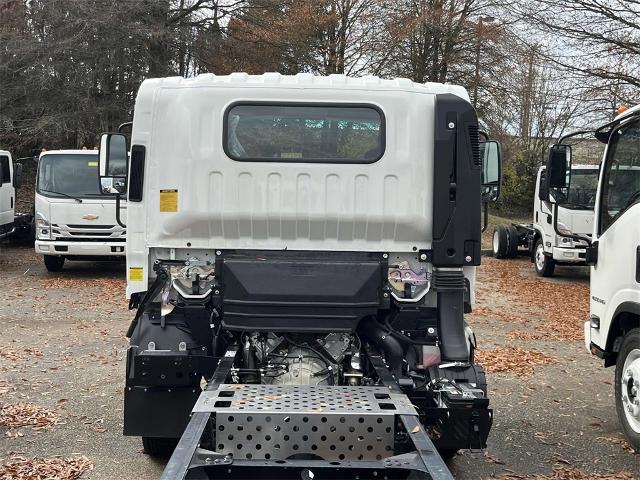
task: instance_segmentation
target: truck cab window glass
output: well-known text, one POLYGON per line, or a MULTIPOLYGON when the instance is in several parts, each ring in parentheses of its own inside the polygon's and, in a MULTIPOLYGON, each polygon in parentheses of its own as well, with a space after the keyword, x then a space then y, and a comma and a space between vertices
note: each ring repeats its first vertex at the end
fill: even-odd
POLYGON ((610 146, 610 152, 606 161, 602 189, 602 206, 600 210, 600 232, 604 231, 613 223, 630 207, 640 201, 640 122, 635 122, 614 131, 610 146))
POLYGON ((70 154, 49 154, 41 157, 38 168, 37 183, 37 191, 48 196, 60 196, 89 197, 102 195, 98 178, 98 159, 96 155, 70 154))
POLYGON ((293 105, 237 104, 227 111, 225 119, 225 152, 233 159, 243 161, 314 162, 371 163, 381 158, 385 149, 384 128, 384 119, 380 111, 373 107, 353 106, 293 105))
POLYGON ((9 183, 11 182, 9 163, 9 158, 6 156, 0 156, 0 184, 9 183))
MULTIPOLYGON (((571 178, 567 182, 568 187, 556 188, 551 188, 550 194, 558 205, 571 210, 593 210, 597 193, 597 188, 599 171, 595 166, 592 168, 571 168, 570 172, 571 178)), ((546 171, 542 171, 540 178, 540 185, 544 183, 546 175, 546 171)))
POLYGON ((592 210, 594 208, 597 191, 599 169, 595 168, 589 169, 579 169, 573 168, 571 171, 571 181, 565 204, 566 208, 592 210))

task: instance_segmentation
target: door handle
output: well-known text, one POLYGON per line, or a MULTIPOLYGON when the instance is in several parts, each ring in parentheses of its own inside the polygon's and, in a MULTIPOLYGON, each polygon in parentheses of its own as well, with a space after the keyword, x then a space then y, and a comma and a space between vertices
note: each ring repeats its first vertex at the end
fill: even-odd
POLYGON ((640 245, 639 245, 636 250, 636 282, 640 283, 640 245))
POLYGON ((14 207, 14 198, 12 197, 11 196, 10 207, 11 208, 13 209, 14 207))

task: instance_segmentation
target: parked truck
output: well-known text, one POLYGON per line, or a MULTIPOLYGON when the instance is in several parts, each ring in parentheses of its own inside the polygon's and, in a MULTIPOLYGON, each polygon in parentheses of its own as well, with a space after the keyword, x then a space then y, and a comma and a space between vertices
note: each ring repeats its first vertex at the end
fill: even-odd
POLYGON ((100 182, 98 172, 98 150, 49 150, 40 154, 38 165, 35 198, 35 228, 36 232, 35 251, 43 256, 45 265, 48 271, 55 272, 61 271, 66 260, 102 260, 125 256, 126 229, 116 220, 115 196, 112 192, 114 186, 112 181, 100 182))
MULTIPOLYGON (((592 354, 602 359, 605 367, 615 366, 615 378, 614 389, 617 414, 627 439, 636 450, 640 451, 640 105, 617 116, 615 120, 594 130, 594 137, 607 145, 602 162, 596 199, 594 228, 590 237, 574 235, 570 238, 587 243, 586 260, 591 267, 590 298, 590 318, 585 324, 585 346, 592 354)), ((571 166, 571 148, 560 143, 552 148, 547 165, 549 176, 549 192, 566 190, 576 180, 571 166)))
POLYGON ((536 272, 539 276, 548 277, 553 276, 556 265, 566 265, 585 266, 586 241, 574 239, 569 235, 590 236, 593 229, 594 209, 599 171, 599 165, 575 165, 571 167, 572 181, 570 187, 562 191, 554 191, 548 194, 545 189, 546 166, 542 166, 538 171, 534 199, 533 223, 529 224, 514 223, 508 226, 499 226, 495 228, 492 241, 493 254, 497 258, 512 258, 518 254, 519 248, 524 247, 530 256, 536 272), (558 204, 557 212, 553 210, 552 201, 558 204), (557 222, 557 234, 554 226, 557 222), (553 216, 557 214, 558 222, 553 216))
POLYGON ((24 238, 30 235, 31 229, 32 215, 25 212, 16 212, 16 193, 22 183, 22 173, 23 167, 21 163, 14 162, 10 151, 0 150, 0 241, 15 236, 20 236, 24 238))
POLYGON ((453 479, 443 460, 461 449, 484 449, 492 422, 484 370, 474 362, 475 337, 463 317, 473 309, 476 266, 480 264, 481 199, 494 200, 499 192, 499 144, 480 141, 476 114, 463 87, 333 75, 329 77, 233 74, 145 80, 137 94, 130 145, 122 134, 104 134, 100 149, 100 174, 106 181, 127 183, 127 296, 136 312, 129 329, 124 402, 124 435, 141 436, 145 450, 152 455, 172 455, 162 478, 410 478, 453 479))

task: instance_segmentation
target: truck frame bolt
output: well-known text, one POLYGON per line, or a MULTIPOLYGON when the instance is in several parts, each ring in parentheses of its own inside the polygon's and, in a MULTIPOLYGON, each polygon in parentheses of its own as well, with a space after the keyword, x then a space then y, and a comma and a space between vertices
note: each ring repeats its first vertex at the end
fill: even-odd
POLYGON ((468 256, 465 257, 465 261, 468 263, 470 263, 472 261, 472 257, 468 255, 468 256))
POLYGON ((449 130, 450 129, 454 129, 455 128, 455 124, 454 122, 450 122, 448 125, 449 130))
POLYGON ((385 259, 387 259, 389 255, 386 253, 385 253, 381 256, 385 259))
POLYGON ((423 252, 420 256, 420 260, 425 261, 427 260, 427 255, 424 253, 423 252))
POLYGON ((219 250, 218 249, 215 253, 217 254, 215 255, 219 255, 217 256, 221 255, 221 251, 219 250))

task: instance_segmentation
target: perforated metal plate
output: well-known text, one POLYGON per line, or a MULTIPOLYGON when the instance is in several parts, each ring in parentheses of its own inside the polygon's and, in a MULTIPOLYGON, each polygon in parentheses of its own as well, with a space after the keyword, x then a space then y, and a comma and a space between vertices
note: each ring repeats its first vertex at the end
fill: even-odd
POLYGON ((299 455, 311 455, 328 461, 351 460, 380 460, 393 454, 395 414, 417 414, 405 395, 390 393, 386 388, 370 387, 291 386, 273 385, 220 385, 219 390, 203 392, 193 411, 215 413, 216 425, 216 451, 239 458, 284 460, 299 455))

